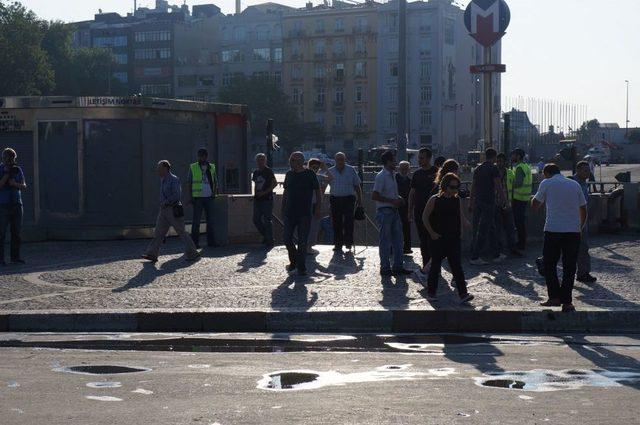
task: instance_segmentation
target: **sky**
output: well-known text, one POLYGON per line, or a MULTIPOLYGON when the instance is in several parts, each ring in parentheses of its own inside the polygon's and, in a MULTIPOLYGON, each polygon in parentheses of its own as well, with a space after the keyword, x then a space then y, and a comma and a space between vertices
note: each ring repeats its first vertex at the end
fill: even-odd
MULTIPOLYGON (((603 122, 615 122, 624 127, 626 104, 626 80, 630 80, 629 111, 630 127, 640 127, 640 30, 637 23, 640 12, 640 0, 507 0, 511 10, 511 23, 503 40, 503 61, 508 67, 502 81, 503 97, 539 98, 587 106, 589 116, 603 122)), ((133 10, 133 0, 22 0, 23 4, 44 19, 56 19, 68 22, 92 19, 100 7, 105 12, 117 12, 124 14, 133 10)), ((235 6, 235 0, 187 0, 188 5, 215 3, 226 13, 233 13, 235 6)), ((306 0, 283 0, 277 2, 301 8, 306 0)), ((138 6, 153 6, 156 0, 138 0, 138 6)), ((263 1, 243 0, 243 8, 263 1)), ((458 0, 466 6, 470 0, 458 0)), ((183 0, 169 1, 181 4, 183 0)))

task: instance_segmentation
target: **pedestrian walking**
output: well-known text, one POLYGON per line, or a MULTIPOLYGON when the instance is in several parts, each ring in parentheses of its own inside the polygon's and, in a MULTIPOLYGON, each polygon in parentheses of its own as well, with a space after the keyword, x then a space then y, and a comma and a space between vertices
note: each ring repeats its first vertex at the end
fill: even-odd
POLYGON ((331 214, 334 234, 334 251, 341 252, 343 247, 346 247, 347 251, 351 251, 354 243, 354 219, 355 207, 361 205, 362 201, 361 181, 355 168, 346 163, 346 155, 339 151, 335 156, 335 166, 328 169, 329 181, 331 214))
POLYGON ((582 227, 580 243, 577 262, 577 281, 585 283, 593 283, 597 281, 597 278, 591 275, 591 259, 589 251, 588 212, 589 187, 590 171, 589 163, 585 161, 580 161, 576 167, 576 174, 572 177, 580 186, 587 202, 586 206, 587 212, 587 219, 582 227))
POLYGON ((298 276, 306 276, 307 272, 306 265, 307 246, 312 214, 320 217, 322 202, 322 196, 317 178, 314 172, 304 167, 304 155, 298 151, 291 154, 289 159, 291 170, 286 173, 284 184, 284 190, 281 213, 284 219, 284 231, 283 238, 288 254, 290 263, 286 268, 289 273, 297 270, 298 276), (317 201, 312 212, 312 199, 315 192, 317 201), (297 246, 294 241, 294 231, 297 237, 297 246))
POLYGON ((442 259, 447 259, 456 284, 459 298, 461 303, 466 303, 474 299, 468 292, 461 259, 461 249, 462 227, 471 227, 463 212, 460 199, 458 195, 460 188, 461 182, 458 176, 452 173, 447 173, 441 180, 440 192, 428 201, 423 214, 422 220, 429 233, 431 240, 430 250, 432 259, 429 272, 427 296, 430 301, 437 301, 437 289, 441 273, 442 259))
POLYGON ((489 263, 480 257, 481 252, 486 243, 489 260, 495 262, 502 262, 507 256, 500 254, 495 229, 495 215, 496 203, 501 204, 505 202, 502 191, 497 190, 501 185, 500 174, 496 165, 497 153, 495 149, 490 148, 485 151, 485 161, 474 170, 470 204, 470 210, 473 214, 473 231, 471 261, 471 265, 485 265, 489 263))
POLYGON ((0 164, 0 266, 6 265, 4 252, 5 246, 5 239, 8 227, 10 231, 10 264, 25 264, 20 252, 21 248, 21 234, 23 219, 23 214, 22 191, 26 190, 27 186, 22 168, 17 165, 17 154, 15 150, 7 147, 2 151, 2 161, 0 164))
POLYGON ((515 149, 511 156, 513 167, 514 176, 512 184, 507 188, 511 195, 514 220, 517 233, 517 242, 516 246, 518 250, 523 251, 526 249, 527 236, 526 223, 526 212, 530 204, 532 192, 532 173, 531 168, 524 160, 525 152, 521 149, 515 149))
POLYGON ((172 227, 184 243, 185 248, 186 261, 194 261, 200 255, 193 241, 186 232, 184 220, 184 210, 181 201, 181 187, 179 178, 171 172, 171 166, 170 162, 166 160, 161 160, 157 166, 157 172, 160 179, 160 194, 159 201, 160 205, 153 238, 142 258, 155 262, 158 260, 159 248, 170 229, 172 227))
POLYGON ((572 301, 572 292, 575 280, 580 243, 580 235, 587 218, 586 201, 582 188, 577 182, 562 175, 559 167, 555 164, 547 164, 543 171, 545 178, 541 183, 532 203, 532 208, 536 211, 545 206, 546 212, 543 257, 545 276, 549 299, 540 305, 547 307, 554 306, 562 306, 562 312, 568 312, 575 311, 572 301), (558 279, 557 270, 557 263, 562 257, 563 273, 561 286, 558 279))
POLYGON ((422 268, 416 271, 419 277, 425 278, 428 270, 428 265, 431 259, 429 249, 429 235, 422 219, 424 209, 434 189, 436 176, 438 172, 438 168, 431 165, 432 153, 430 149, 426 148, 421 148, 418 154, 418 160, 420 168, 414 172, 411 181, 411 190, 409 196, 408 219, 414 222, 420 242, 420 249, 422 260, 422 268))
POLYGON ((271 247, 274 245, 273 232, 273 191, 277 186, 277 180, 272 170, 267 165, 267 156, 263 153, 258 153, 255 158, 257 167, 252 174, 252 180, 255 185, 253 211, 253 224, 262 236, 262 243, 267 247, 271 247))
MULTIPOLYGON (((326 164, 317 158, 313 158, 308 161, 308 168, 314 172, 317 178, 321 193, 323 197, 328 184, 329 178, 326 174, 327 170, 326 164)), ((325 216, 324 211, 321 209, 320 215, 313 214, 311 220, 307 252, 310 255, 314 255, 320 252, 316 250, 312 247, 318 242, 318 235, 321 227, 321 223, 325 216)), ((315 209, 315 205, 317 201, 315 192, 312 201, 312 208, 315 209)))
POLYGON ((376 175, 371 199, 376 202, 376 218, 379 228, 379 240, 380 274, 384 276, 399 276, 411 274, 412 272, 404 268, 402 225, 398 209, 403 206, 404 201, 399 195, 398 187, 394 176, 396 165, 395 154, 391 151, 387 151, 381 157, 383 169, 376 175), (393 269, 391 266, 389 258, 393 251, 393 269))
POLYGON ((403 206, 399 208, 399 211, 402 223, 403 235, 403 254, 412 254, 411 233, 411 222, 409 208, 409 197, 411 189, 411 184, 412 178, 410 175, 410 163, 407 161, 401 161, 398 168, 399 172, 395 176, 398 187, 399 194, 405 202, 403 206))
POLYGON ((197 248, 201 247, 199 243, 200 235, 200 225, 203 211, 205 215, 206 223, 207 245, 210 247, 216 246, 214 228, 214 208, 215 196, 217 192, 217 179, 216 166, 208 161, 208 152, 206 148, 200 148, 197 153, 197 162, 191 164, 189 169, 187 181, 188 204, 193 204, 193 211, 191 233, 192 240, 197 248))
POLYGON ((514 179, 514 171, 508 166, 507 157, 503 152, 497 155, 497 165, 500 175, 500 185, 498 189, 504 194, 501 198, 504 202, 496 206, 496 232, 499 248, 503 249, 503 242, 506 241, 506 252, 515 257, 521 257, 524 255, 516 249, 515 230, 515 226, 513 216, 513 212, 511 200, 511 193, 508 188, 511 187, 514 179))

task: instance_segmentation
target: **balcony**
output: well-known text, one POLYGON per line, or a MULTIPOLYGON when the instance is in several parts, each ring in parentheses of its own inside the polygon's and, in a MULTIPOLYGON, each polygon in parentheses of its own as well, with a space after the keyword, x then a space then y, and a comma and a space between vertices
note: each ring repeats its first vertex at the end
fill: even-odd
POLYGON ((314 85, 325 85, 326 81, 325 77, 315 77, 314 80, 314 85))
POLYGON ((303 60, 303 54, 301 53, 292 53, 290 57, 292 61, 299 61, 303 60))
POLYGON ((315 101, 313 105, 315 110, 319 110, 324 111, 325 109, 325 105, 326 105, 324 101, 315 101))
POLYGON ((352 33, 355 34, 367 34, 372 32, 372 30, 370 26, 366 25, 362 25, 358 26, 354 26, 352 29, 352 33))
POLYGON ((294 38, 298 37, 302 37, 306 35, 306 31, 303 29, 293 29, 288 32, 289 37, 294 38))
POLYGON ((332 58, 335 60, 342 60, 346 58, 346 54, 343 52, 335 52, 332 54, 332 58))
POLYGON ((326 53, 317 53, 317 51, 314 55, 314 59, 317 60, 325 60, 327 56, 326 53))

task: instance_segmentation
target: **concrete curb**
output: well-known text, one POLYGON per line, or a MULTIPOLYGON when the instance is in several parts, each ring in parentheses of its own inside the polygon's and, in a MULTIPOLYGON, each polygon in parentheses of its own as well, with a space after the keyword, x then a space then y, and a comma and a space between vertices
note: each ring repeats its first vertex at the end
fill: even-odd
POLYGON ((56 312, 0 313, 0 332, 275 332, 386 333, 477 332, 506 333, 554 332, 612 333, 637 332, 640 327, 640 311, 581 311, 567 315, 556 311, 523 312, 513 311, 471 311, 443 310, 429 311, 411 310, 331 311, 283 312, 273 311, 263 312, 255 311, 239 312, 164 310, 153 311, 89 312, 56 312))

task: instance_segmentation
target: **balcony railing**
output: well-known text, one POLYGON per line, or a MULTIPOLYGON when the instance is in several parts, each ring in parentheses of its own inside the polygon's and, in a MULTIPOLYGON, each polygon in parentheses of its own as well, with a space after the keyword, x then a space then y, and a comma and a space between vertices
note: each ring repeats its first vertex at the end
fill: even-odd
POLYGON ((359 26, 355 26, 352 28, 352 32, 355 34, 366 34, 371 32, 372 30, 370 26, 366 25, 357 25, 359 26))
POLYGON ((322 60, 326 59, 327 56, 326 53, 320 53, 316 52, 314 55, 314 59, 317 60, 322 60))

